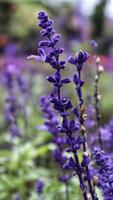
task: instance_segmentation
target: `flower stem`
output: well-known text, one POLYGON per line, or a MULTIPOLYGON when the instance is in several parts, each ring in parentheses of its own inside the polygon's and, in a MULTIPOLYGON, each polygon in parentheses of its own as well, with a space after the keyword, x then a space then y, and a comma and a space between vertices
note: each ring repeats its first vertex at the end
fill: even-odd
POLYGON ((69 190, 69 186, 67 181, 65 185, 66 187, 66 200, 70 200, 69 190))
MULTIPOLYGON (((85 190, 85 185, 82 177, 81 170, 79 173, 79 169, 77 175, 79 180, 80 186, 80 188, 82 192, 84 199, 84 200, 88 200, 87 193, 86 188, 85 190)), ((75 161, 77 168, 81 169, 79 168, 82 168, 80 166, 79 159, 77 153, 78 152, 74 150, 74 147, 71 141, 72 137, 71 139, 71 134, 67 134, 68 139, 69 138, 71 146, 73 151, 73 156, 74 154, 75 161)), ((58 88, 57 91, 57 93, 59 101, 61 101, 60 88, 58 88)), ((63 120, 66 120, 67 117, 65 117, 67 116, 63 117, 63 120)), ((75 172, 76 174, 76 170, 75 168, 75 172)))
MULTIPOLYGON (((84 116, 86 109, 86 108, 84 104, 83 98, 82 96, 80 100, 80 96, 79 98, 79 107, 80 113, 79 120, 81 128, 81 134, 83 138, 83 153, 86 154, 86 153, 88 154, 87 140, 86 133, 86 129, 84 125, 84 119, 85 121, 84 116)), ((84 167, 87 175, 87 179, 89 187, 89 191, 91 195, 92 199, 93 200, 95 200, 95 193, 92 182, 90 178, 89 166, 88 165, 84 167)), ((79 80, 81 80, 81 70, 77 70, 78 74, 79 80)), ((81 89, 81 93, 82 95, 82 91, 80 83, 79 82, 80 91, 81 89)))
POLYGON ((103 149, 103 147, 101 135, 100 130, 99 131, 101 122, 100 119, 101 121, 100 108, 100 104, 99 106, 100 101, 100 97, 98 87, 99 80, 101 72, 100 70, 99 72, 100 60, 101 59, 97 58, 96 63, 97 68, 96 73, 94 85, 94 97, 95 105, 94 103, 95 111, 95 116, 97 124, 98 132, 98 138, 99 144, 101 149, 103 149))

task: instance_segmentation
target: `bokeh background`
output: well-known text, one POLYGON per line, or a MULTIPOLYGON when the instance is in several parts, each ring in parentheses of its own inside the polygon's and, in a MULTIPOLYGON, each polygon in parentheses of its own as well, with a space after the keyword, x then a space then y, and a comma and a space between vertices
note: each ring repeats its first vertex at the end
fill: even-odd
MULTIPOLYGON (((86 84, 84 88, 84 97, 86 102, 89 95, 93 96, 94 90, 94 77, 96 70, 94 55, 100 55, 101 63, 104 67, 104 72, 100 78, 99 89, 101 96, 101 116, 102 114, 101 124, 107 123, 113 114, 113 31, 113 0, 56 0, 0 0, 0 133, 0 172, 1 176, 0 181, 0 200, 15 200, 19 194, 22 200, 36 200, 37 196, 34 188, 35 186, 35 181, 41 176, 46 184, 47 182, 45 192, 46 196, 46 200, 65 200, 64 194, 65 188, 58 183, 55 178, 57 171, 52 161, 51 152, 54 148, 53 144, 49 143, 51 136, 47 133, 37 130, 36 126, 43 123, 42 117, 39 104, 39 99, 40 95, 48 95, 51 89, 50 85, 45 80, 48 73, 51 73, 51 69, 47 65, 33 61, 29 61, 25 58, 32 54, 37 56, 38 43, 40 39, 39 29, 37 25, 37 13, 41 10, 45 10, 54 21, 54 25, 57 32, 62 34, 62 38, 60 44, 65 50, 64 56, 66 57, 71 54, 75 54, 80 49, 86 50, 90 53, 90 58, 85 67, 83 76, 86 81, 86 84), (7 103, 6 99, 9 94, 9 88, 7 88, 6 73, 4 79, 4 74, 8 69, 8 73, 13 73, 13 82, 16 83, 16 77, 20 82, 20 78, 22 78, 19 87, 22 83, 22 91, 19 91, 17 84, 14 87, 14 93, 19 104, 25 108, 20 110, 18 116, 18 124, 21 134, 18 138, 19 131, 13 129, 13 134, 9 128, 7 122, 6 124, 5 114, 7 103), (98 44, 95 53, 92 49, 91 44, 91 40, 95 40, 98 44), (52 162, 47 162, 49 158, 52 162), (50 173, 52 168, 52 174, 50 173)), ((71 199, 76 199, 79 195, 78 183, 76 179, 76 192, 72 192, 75 185, 72 181, 71 199)), ((75 98, 74 89, 71 85, 65 93, 73 99, 75 98)), ((67 74, 73 72, 68 67, 67 74)))
MULTIPOLYGON (((101 85, 103 94, 102 107, 109 116, 112 109, 108 108, 113 104, 112 98, 109 102, 109 96, 110 98, 113 92, 112 87, 112 77, 111 73, 113 69, 113 33, 113 13, 112 15, 113 1, 111 0, 94 0, 90 1, 86 0, 60 0, 56 1, 50 0, 21 0, 9 0, 11 1, 4 0, 0 0, 0 17, 1 21, 0 26, 0 69, 2 69, 8 57, 10 57, 10 63, 17 62, 24 62, 26 66, 30 65, 26 60, 26 56, 33 54, 37 54, 38 41, 40 39, 38 26, 37 25, 37 19, 36 17, 39 10, 44 10, 48 12, 50 16, 54 19, 55 23, 55 27, 62 35, 62 45, 64 46, 66 55, 71 51, 75 52, 74 53, 80 49, 86 50, 91 53, 90 41, 95 39, 98 44, 97 52, 101 58, 101 62, 104 67, 106 72, 103 76, 101 85), (110 73, 109 77, 106 73, 110 73)), ((36 69, 42 72, 45 69, 37 64, 31 63, 38 68, 36 69)), ((91 64, 90 68, 92 73, 94 68, 91 60, 91 64)))

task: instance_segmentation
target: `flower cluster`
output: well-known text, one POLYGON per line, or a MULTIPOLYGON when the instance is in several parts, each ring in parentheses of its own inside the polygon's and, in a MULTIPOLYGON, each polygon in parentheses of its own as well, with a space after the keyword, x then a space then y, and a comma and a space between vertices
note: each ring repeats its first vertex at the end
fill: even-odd
POLYGON ((9 132, 10 132, 12 136, 20 136, 20 129, 18 125, 19 117, 20 116, 22 116, 24 121, 25 126, 27 129, 28 123, 28 114, 27 110, 30 97, 33 102, 33 100, 31 97, 32 92, 32 88, 30 88, 30 78, 32 77, 29 78, 30 75, 28 73, 28 77, 22 74, 23 70, 21 69, 20 69, 16 71, 16 65, 11 64, 7 64, 3 70, 3 84, 7 91, 7 97, 5 98, 4 109, 4 115, 5 121, 8 126, 9 132))
POLYGON ((112 141, 113 135, 113 119, 111 119, 110 122, 109 122, 103 126, 100 127, 100 132, 102 140, 103 145, 105 150, 108 152, 112 153, 113 151, 113 139, 112 141))
POLYGON ((56 146, 54 152, 53 150, 53 155, 56 162, 60 166, 63 171, 63 174, 58 176, 58 180, 64 183, 67 183, 70 179, 72 175, 70 174, 66 174, 64 170, 63 169, 63 166, 67 159, 67 158, 64 154, 62 146, 65 142, 64 138, 58 135, 58 128, 57 128, 59 123, 58 116, 57 118, 56 114, 52 108, 49 101, 46 96, 42 96, 40 99, 40 106, 43 113, 43 117, 44 117, 46 121, 45 120, 44 125, 40 126, 38 126, 38 129, 46 130, 50 133, 52 134, 52 141, 55 145, 56 146))
POLYGON ((99 178, 98 185, 102 190, 104 199, 107 200, 112 200, 113 198, 113 164, 111 158, 107 155, 106 155, 104 151, 100 150, 100 148, 95 148, 93 152, 93 156, 96 164, 97 166, 97 173, 99 178))

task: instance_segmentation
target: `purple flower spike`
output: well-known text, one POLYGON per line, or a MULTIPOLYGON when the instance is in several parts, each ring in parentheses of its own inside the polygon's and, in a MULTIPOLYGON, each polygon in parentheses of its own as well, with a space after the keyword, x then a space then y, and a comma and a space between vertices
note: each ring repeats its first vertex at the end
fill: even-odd
MULTIPOLYGON (((59 120, 54 121, 53 118, 53 113, 52 113, 48 103, 42 98, 42 110, 46 119, 47 119, 44 124, 47 128, 47 130, 55 136, 53 140, 57 147, 54 153, 55 160, 66 169, 74 171, 78 177, 80 188, 82 192, 84 200, 88 200, 89 192, 92 200, 97 200, 93 186, 92 181, 89 177, 89 156, 85 155, 87 144, 86 136, 85 131, 83 114, 85 115, 85 106, 83 103, 82 86, 84 85, 84 81, 81 78, 81 71, 85 62, 89 58, 89 54, 87 52, 80 50, 75 56, 71 56, 68 58, 68 62, 76 66, 76 73, 73 77, 73 81, 76 86, 76 91, 78 98, 79 103, 78 108, 73 109, 74 113, 78 119, 73 118, 73 114, 72 111, 73 106, 70 99, 63 96, 61 89, 63 85, 71 82, 69 78, 62 78, 62 72, 66 67, 66 62, 60 59, 60 54, 63 53, 63 49, 59 47, 58 43, 60 38, 60 34, 55 33, 52 26, 52 22, 48 16, 45 12, 40 12, 38 15, 39 22, 39 26, 42 30, 40 31, 41 35, 46 38, 44 40, 40 41, 39 46, 40 46, 39 53, 40 57, 43 58, 45 63, 49 63, 54 70, 54 74, 52 76, 48 76, 48 81, 53 85, 53 89, 49 97, 49 102, 51 102, 55 111, 60 115, 60 125, 59 120), (62 150, 66 147, 65 151, 69 153, 70 151, 73 155, 68 159, 63 155, 62 150), (83 159, 81 163, 78 154, 82 144, 83 147, 83 159), (62 136, 66 138, 62 141, 60 138, 60 141, 58 137, 62 137, 62 136), (46 49, 50 50, 46 52, 46 49), (52 119, 54 123, 52 125, 52 119), (80 131, 82 133, 79 135, 80 131), (53 128, 54 126, 54 132, 53 128)), ((66 182, 65 176, 63 177, 61 182, 66 182)))

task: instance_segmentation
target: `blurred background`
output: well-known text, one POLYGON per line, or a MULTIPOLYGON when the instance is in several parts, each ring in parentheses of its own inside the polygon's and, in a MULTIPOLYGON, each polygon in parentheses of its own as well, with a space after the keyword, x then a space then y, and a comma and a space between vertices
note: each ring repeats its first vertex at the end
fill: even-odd
POLYGON ((113 24, 113 16, 112 12, 113 2, 112 0, 93 0, 89 2, 86 0, 60 0, 56 1, 48 0, 0 0, 0 16, 1 20, 0 31, 0 53, 3 54, 6 49, 5 47, 10 44, 15 44, 15 49, 17 46, 18 55, 21 49, 21 53, 27 53, 33 49, 34 49, 34 45, 37 40, 38 33, 36 23, 36 18, 38 10, 43 9, 47 11, 51 17, 55 19, 55 25, 59 30, 62 34, 64 40, 68 43, 70 48, 74 48, 74 44, 79 45, 82 41, 82 44, 87 42, 91 39, 94 39, 98 41, 100 46, 99 49, 99 53, 106 55, 112 55, 113 47, 113 40, 112 36, 113 24), (31 35, 33 38, 32 40, 31 35))
MULTIPOLYGON (((64 42, 67 51, 71 49, 79 48, 79 46, 84 45, 88 45, 88 42, 92 39, 96 40, 99 44, 98 52, 104 56, 111 56, 113 52, 113 38, 112 34, 113 28, 113 15, 112 10, 113 4, 113 0, 93 0, 89 2, 88 0, 59 0, 57 1, 47 0, 2 0, 0 2, 0 17, 1 21, 0 26, 0 54, 8 53, 8 49, 12 44, 12 54, 14 53, 19 56, 25 54, 29 54, 36 49, 36 41, 38 45, 38 33, 37 20, 36 18, 38 11, 42 9, 48 12, 51 17, 55 20, 55 25, 62 34, 62 38, 64 42)), ((111 68, 109 62, 107 69, 111 68)))
MULTIPOLYGON (((51 68, 44 64, 33 61, 29 61, 25 58, 32 54, 37 56, 38 42, 41 40, 38 26, 37 25, 37 13, 41 10, 46 11, 51 19, 53 19, 56 32, 61 33, 62 37, 59 44, 66 50, 64 56, 66 59, 68 55, 74 54, 81 49, 88 51, 91 56, 85 67, 83 76, 86 81, 84 89, 84 96, 86 103, 89 95, 90 95, 93 100, 94 90, 94 78, 96 70, 95 59, 94 55, 99 55, 100 59, 105 71, 100 78, 99 85, 99 90, 101 97, 100 105, 102 117, 101 124, 107 123, 113 115, 113 41, 113 0, 28 0, 0 0, 0 95, 0 153, 0 200, 15 200, 19 199, 26 200, 37 200, 36 192, 34 188, 35 182, 41 176, 46 184, 47 182, 45 192, 46 200, 65 200, 65 194, 64 196, 65 187, 56 181, 57 171, 52 158, 48 164, 48 159, 50 159, 54 145, 50 143, 51 139, 51 135, 40 130, 37 130, 37 125, 41 125, 43 122, 42 115, 39 104, 39 97, 44 94, 48 95, 51 90, 50 84, 46 80, 46 76, 52 72, 51 68), (98 44, 95 50, 92 50, 91 43, 94 39, 98 44), (12 117, 17 119, 11 124, 12 117), (16 199, 19 194, 21 198, 16 199)), ((79 193, 80 193, 77 180, 76 180, 76 191, 74 190, 75 186, 75 181, 70 188, 72 199, 78 199, 79 193)), ((75 100, 74 87, 69 85, 69 89, 64 89, 67 96, 68 96, 75 100)), ((73 73, 68 65, 66 76, 71 73, 73 73)))
MULTIPOLYGON (((14 63, 20 63, 17 65, 23 65, 28 66, 32 63, 26 61, 26 56, 33 54, 37 54, 38 41, 40 40, 39 31, 37 24, 37 19, 36 17, 39 10, 44 10, 48 12, 49 16, 53 18, 55 22, 55 27, 57 31, 62 34, 62 39, 61 43, 65 49, 65 53, 73 52, 74 53, 80 49, 87 50, 91 53, 90 41, 95 39, 98 44, 96 52, 101 58, 101 62, 108 74, 110 71, 109 79, 106 73, 103 76, 102 86, 99 86, 103 88, 102 94, 108 94, 103 96, 102 105, 104 104, 104 108, 102 107, 108 113, 107 117, 111 111, 110 106, 113 105, 113 99, 108 103, 108 96, 112 96, 113 92, 111 85, 112 83, 112 77, 111 73, 113 70, 113 20, 113 14, 112 10, 113 6, 113 0, 94 0, 90 1, 86 0, 58 0, 56 1, 50 0, 2 0, 0 2, 0 20, 1 18, 0 27, 0 69, 2 69, 7 62, 14 63)), ((39 65, 33 63, 31 64, 37 68, 41 72, 45 69, 39 65)), ((91 74, 94 69, 93 65, 94 61, 90 60, 91 64, 90 66, 91 74)))

